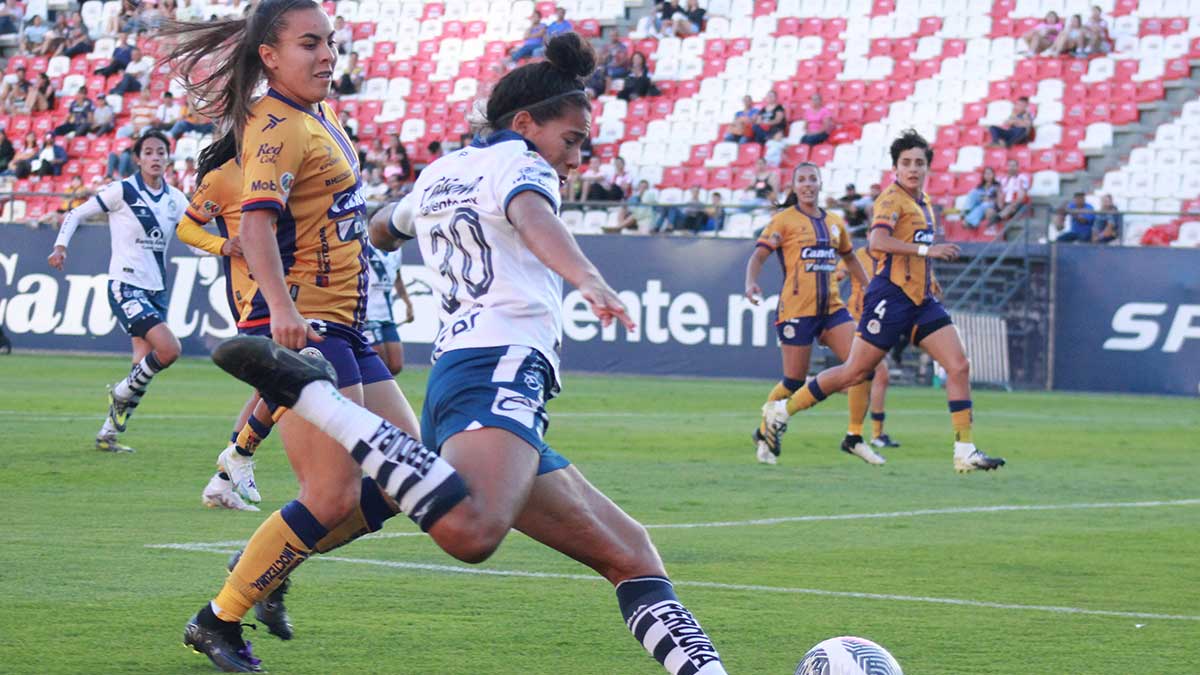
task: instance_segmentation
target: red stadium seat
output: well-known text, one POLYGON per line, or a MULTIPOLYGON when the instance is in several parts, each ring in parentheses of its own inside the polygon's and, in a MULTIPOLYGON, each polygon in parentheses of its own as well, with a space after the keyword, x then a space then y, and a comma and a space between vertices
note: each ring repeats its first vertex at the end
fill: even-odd
POLYGON ((73 157, 81 157, 86 155, 91 141, 85 136, 79 136, 72 139, 71 140, 67 148, 68 156, 73 157))
POLYGON ((956 176, 954 194, 959 195, 964 195, 968 193, 978 185, 980 179, 977 175, 963 173, 956 176))
POLYGON ((601 32, 600 22, 595 19, 585 19, 575 24, 577 32, 582 36, 590 38, 596 38, 600 36, 601 32))
POLYGON ((702 167, 707 160, 711 157, 712 149, 711 145, 707 144, 700 144, 698 145, 693 145, 690 152, 689 158, 683 165, 693 167, 702 167))
POLYGON ((885 56, 891 56, 891 40, 888 38, 880 38, 871 41, 868 50, 868 57, 885 56))
POLYGON ((942 27, 942 19, 938 17, 925 17, 920 20, 917 35, 922 37, 935 35, 942 27))
POLYGON ((952 194, 954 191, 955 179, 953 175, 945 173, 936 173, 926 182, 926 190, 930 195, 938 196, 952 194))
MULTIPOLYGON (((706 185, 707 189, 722 188, 728 188, 732 187, 734 180, 733 169, 729 167, 719 167, 711 172, 706 185)), ((749 144, 753 146, 758 144, 749 144)))
POLYGON ((821 55, 824 58, 840 58, 845 49, 845 42, 835 37, 825 40, 821 55))
POLYGON ((911 80, 917 76, 917 63, 909 58, 894 61, 892 77, 896 80, 901 81, 906 81, 911 80))
POLYGON ((946 171, 955 162, 958 152, 958 148, 952 145, 942 146, 940 143, 935 147, 933 160, 931 164, 931 168, 936 171, 946 171))
MULTIPOLYGON (((690 98, 696 95, 699 90, 699 83, 694 80, 690 80, 678 83, 675 93, 675 98, 690 98)), ((664 86, 671 83, 664 82, 659 85, 661 90, 664 86)))
POLYGON ((951 148, 955 149, 959 147, 960 133, 958 128, 953 126, 944 126, 939 128, 936 137, 935 144, 938 150, 945 148, 951 148))
POLYGON ((618 147, 614 144, 597 144, 593 146, 593 155, 604 162, 608 162, 614 159, 617 155, 618 147))
POLYGON ((808 161, 811 161, 819 166, 823 166, 832 159, 834 152, 834 146, 826 143, 822 143, 811 148, 808 161))
POLYGON ((1037 79, 1042 80, 1061 77, 1063 70, 1062 60, 1058 58, 1051 58, 1047 59, 1039 59, 1036 61, 1037 67, 1037 79))
MULTIPOLYGON (((742 168, 734 172, 732 187, 739 190, 749 188, 756 181, 756 169, 753 167, 742 168)), ((794 164, 795 162, 789 163, 787 159, 786 151, 785 150, 784 165, 794 164)))
POLYGON ((893 100, 899 100, 906 99, 913 95, 915 88, 915 83, 911 81, 896 81, 892 87, 891 96, 893 100))
POLYGON ((908 37, 897 39, 892 42, 891 56, 895 59, 909 58, 917 47, 917 38, 908 37))
MULTIPOLYGON (((840 122, 855 125, 859 125, 865 122, 865 108, 863 104, 859 102, 850 102, 842 105, 839 111, 837 118, 840 122)), ((861 96, 857 100, 862 101, 861 96)))
POLYGON ((754 4, 753 13, 754 16, 767 16, 773 14, 776 9, 776 0, 757 0, 754 4))
POLYGON ((802 29, 802 23, 797 17, 782 17, 777 21, 775 36, 799 36, 802 29))
POLYGON ((1130 124, 1138 121, 1139 115, 1137 104, 1133 102, 1121 102, 1116 105, 1113 111, 1111 123, 1118 124, 1130 124))
POLYGON ((1110 122, 1112 111, 1110 105, 1106 103, 1094 104, 1089 106, 1086 119, 1087 124, 1091 124, 1101 122, 1110 122))
POLYGON ((1060 78, 1066 83, 1075 83, 1080 81, 1087 72, 1089 67, 1087 59, 1067 59, 1064 63, 1060 78))
POLYGON ((734 163, 735 166, 750 166, 755 164, 762 155, 762 146, 757 143, 745 143, 738 146, 738 156, 734 163))
POLYGON ((719 39, 707 40, 705 44, 704 55, 705 59, 724 59, 725 49, 725 42, 719 39))
POLYGON ((13 140, 20 139, 24 137, 32 127, 32 119, 27 115, 13 115, 10 120, 11 124, 11 128, 8 132, 8 136, 13 140))
POLYGON ((1123 82, 1131 81, 1132 77, 1136 74, 1139 69, 1139 62, 1135 59, 1123 59, 1117 60, 1114 77, 1115 80, 1123 82))
POLYGON ((1057 163, 1058 155, 1056 150, 1051 148, 1032 151, 1026 149, 1028 164, 1023 167, 1023 171, 1034 172, 1053 169, 1057 163))
POLYGON ((1160 100, 1165 97, 1165 90, 1162 80, 1154 80, 1141 83, 1137 88, 1135 98, 1136 102, 1150 102, 1160 100))
POLYGON ((993 82, 989 85, 988 101, 999 100, 1010 100, 1013 96, 1013 88, 1011 83, 1007 81, 1002 80, 993 82))
POLYGON ((842 72, 843 63, 839 57, 832 59, 824 59, 819 64, 818 77, 823 80, 833 80, 842 72))
POLYGON ((642 121, 636 121, 630 120, 625 123, 625 134, 627 139, 639 139, 645 136, 646 130, 646 123, 642 121))
POLYGON ((1062 121, 1063 126, 1077 126, 1086 125, 1088 121, 1089 110, 1091 106, 1083 102, 1078 103, 1073 103, 1065 106, 1062 121))
POLYGON ((824 24, 820 18, 810 18, 803 21, 801 29, 801 35, 806 36, 821 36, 824 29, 824 24))
POLYGON ((964 39, 949 39, 944 41, 942 54, 943 58, 948 58, 961 55, 965 52, 966 46, 966 42, 964 39))
POLYGON ((992 168, 999 173, 1006 165, 1008 157, 1007 151, 1003 148, 986 148, 984 155, 984 161, 983 166, 992 168))
POLYGON ((1167 60, 1163 79, 1170 81, 1179 80, 1187 80, 1190 74, 1190 65, 1187 58, 1183 57, 1167 60))
POLYGON ((1053 169, 1061 173, 1065 173, 1086 169, 1086 160, 1084 154, 1077 149, 1063 150, 1059 155, 1053 169))
POLYGON ((1099 82, 1090 85, 1086 85, 1079 83, 1068 85, 1064 90, 1063 100, 1072 102, 1085 101, 1089 103, 1098 103, 1111 100, 1113 93, 1113 86, 1107 82, 1099 82))
POLYGON ((992 29, 989 36, 993 38, 997 38, 1013 36, 1014 26, 1014 22, 1007 16, 994 16, 992 20, 992 29))
POLYGON ((821 36, 827 40, 832 40, 845 33, 847 26, 847 20, 842 17, 835 17, 823 21, 823 27, 820 32, 821 36))
POLYGON ((1031 81, 1022 81, 1014 84, 1013 91, 1013 95, 1020 97, 1020 96, 1032 98, 1037 95, 1038 83, 1031 81))
POLYGON ((810 153, 810 146, 802 144, 795 145, 786 147, 783 156, 783 165, 793 167, 801 162, 808 161, 810 153))
POLYGON ((869 102, 886 102, 890 100, 891 84, 888 80, 878 80, 871 82, 867 88, 865 95, 865 100, 869 102))
POLYGON ((374 22, 353 23, 353 38, 355 41, 364 40, 373 37, 376 27, 374 22))
POLYGON ((695 167, 688 170, 685 175, 685 187, 689 188, 694 187, 706 188, 708 184, 709 176, 708 170, 701 166, 695 167))
POLYGON ((842 83, 837 81, 830 81, 820 85, 819 90, 824 101, 832 103, 835 103, 841 100, 841 95, 842 83))
POLYGON ((1038 78, 1038 66, 1035 61, 1028 59, 1022 59, 1017 62, 1013 79, 1018 80, 1030 81, 1038 78))
POLYGON ((893 13, 895 10, 895 0, 874 0, 872 6, 871 16, 884 16, 893 13))

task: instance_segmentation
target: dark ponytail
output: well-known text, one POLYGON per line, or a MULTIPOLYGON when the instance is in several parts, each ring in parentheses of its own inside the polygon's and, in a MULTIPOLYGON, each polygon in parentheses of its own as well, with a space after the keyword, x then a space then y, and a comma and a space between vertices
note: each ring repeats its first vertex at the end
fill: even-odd
POLYGON ((570 32, 555 37, 546 44, 544 61, 527 64, 508 73, 496 85, 486 104, 486 112, 473 120, 475 127, 496 130, 508 128, 516 114, 523 110, 527 111, 539 125, 562 116, 569 106, 590 109, 591 104, 586 94, 584 78, 592 74, 597 67, 597 57, 591 46, 576 33, 570 32))
POLYGON ((237 156, 239 146, 235 134, 230 131, 203 149, 199 154, 197 160, 197 174, 196 181, 198 185, 202 183, 207 174, 237 156))
POLYGON ((252 98, 265 73, 258 49, 261 44, 277 45, 281 30, 285 25, 284 16, 291 11, 323 8, 314 0, 261 0, 247 18, 230 19, 208 22, 188 22, 166 21, 158 36, 163 39, 174 39, 175 43, 165 58, 170 65, 174 76, 182 80, 197 111, 213 119, 226 120, 238 139, 249 119, 252 98))

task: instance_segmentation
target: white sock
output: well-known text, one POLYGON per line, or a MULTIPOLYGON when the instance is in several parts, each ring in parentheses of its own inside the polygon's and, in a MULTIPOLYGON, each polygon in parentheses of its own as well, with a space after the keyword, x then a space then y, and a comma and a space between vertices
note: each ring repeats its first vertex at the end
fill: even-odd
POLYGON ((954 458, 965 458, 975 452, 976 448, 973 442, 955 442, 954 453, 954 458))
POLYGON ((409 435, 375 414, 344 397, 328 381, 317 381, 306 385, 291 410, 340 443, 360 465, 365 473, 376 481, 384 491, 395 499, 402 511, 425 531, 468 494, 466 486, 450 464, 409 435))
POLYGON ((116 428, 113 424, 111 419, 107 415, 104 419, 103 425, 97 434, 98 437, 105 437, 114 436, 118 433, 116 428))
POLYGON ((114 396, 124 401, 137 400, 143 395, 151 380, 163 367, 155 357, 154 352, 149 352, 139 363, 134 365, 126 378, 114 386, 113 391, 114 396))

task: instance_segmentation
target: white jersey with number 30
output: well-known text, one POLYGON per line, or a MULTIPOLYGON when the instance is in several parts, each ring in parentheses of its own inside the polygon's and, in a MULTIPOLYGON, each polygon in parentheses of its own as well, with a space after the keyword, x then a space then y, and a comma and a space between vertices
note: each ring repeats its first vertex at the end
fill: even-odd
MULTIPOLYGON (((434 344, 433 360, 445 352, 459 349, 518 345, 536 348, 552 365, 557 381, 562 330, 562 279, 528 250, 505 214, 511 199, 528 190, 545 197, 557 214, 560 207, 558 174, 521 135, 511 131, 501 131, 440 159, 424 170, 406 201, 413 215, 409 232, 418 238, 425 265, 435 273, 435 289, 441 296, 441 328, 434 344)), ((393 230, 404 231, 393 219, 393 230)))

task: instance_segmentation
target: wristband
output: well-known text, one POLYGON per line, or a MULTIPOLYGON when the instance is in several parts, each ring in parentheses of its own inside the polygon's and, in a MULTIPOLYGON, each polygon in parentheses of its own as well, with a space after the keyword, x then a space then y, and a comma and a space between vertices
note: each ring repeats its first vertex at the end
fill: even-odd
POLYGON ((917 254, 918 256, 923 257, 927 256, 930 247, 924 244, 918 245, 917 254))

